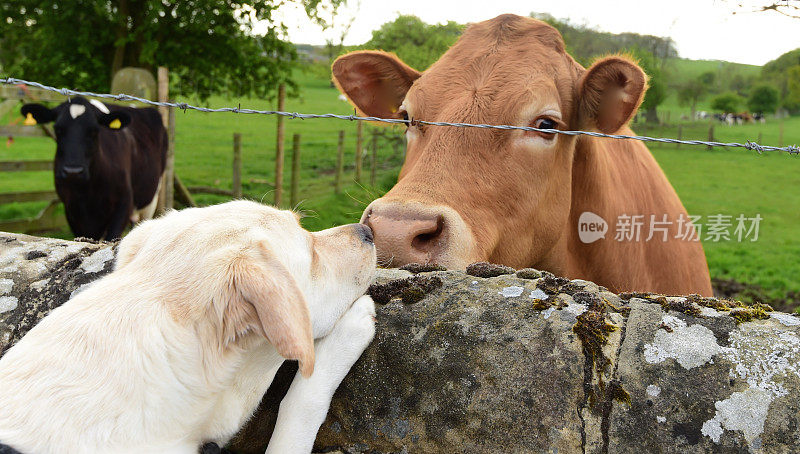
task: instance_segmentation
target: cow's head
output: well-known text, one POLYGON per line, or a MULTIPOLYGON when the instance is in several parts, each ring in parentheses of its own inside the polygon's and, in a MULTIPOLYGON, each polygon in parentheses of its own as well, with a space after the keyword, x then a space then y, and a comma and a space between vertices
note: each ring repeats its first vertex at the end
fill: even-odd
MULTIPOLYGON (((575 137, 545 133, 416 125, 407 128, 407 154, 398 182, 389 192, 366 208, 362 220, 373 228, 380 259, 395 266, 412 262, 435 263, 459 269, 474 261, 487 260, 519 267, 542 263, 556 244, 563 240, 570 208, 572 164, 576 145, 575 137)), ((548 129, 595 130, 611 134, 626 124, 635 113, 646 89, 646 76, 636 64, 623 57, 605 57, 586 70, 568 55, 559 32, 542 22, 509 14, 470 26, 456 44, 425 72, 417 72, 389 53, 363 50, 342 56, 333 63, 333 76, 339 88, 362 113, 377 117, 434 121, 518 125, 548 129)))
POLYGON ((26 119, 26 124, 43 124, 53 122, 57 142, 55 175, 57 179, 63 179, 70 178, 88 180, 90 164, 98 148, 98 135, 101 128, 116 131, 121 130, 129 124, 131 120, 130 116, 122 111, 110 111, 107 106, 97 100, 87 100, 81 97, 75 97, 52 109, 40 104, 26 104, 21 109, 21 113, 26 119))

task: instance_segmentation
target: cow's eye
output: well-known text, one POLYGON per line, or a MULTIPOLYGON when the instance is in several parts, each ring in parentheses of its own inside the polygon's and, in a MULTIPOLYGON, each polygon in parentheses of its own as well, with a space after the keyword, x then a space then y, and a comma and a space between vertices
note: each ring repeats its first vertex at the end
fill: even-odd
MULTIPOLYGON (((552 129, 554 130, 559 128, 560 124, 558 120, 548 117, 539 117, 531 123, 532 127, 540 129, 552 129)), ((537 131, 531 133, 542 137, 548 140, 551 140, 555 137, 555 133, 552 133, 537 131)))
POLYGON ((557 129, 558 124, 555 120, 548 118, 540 118, 535 121, 534 127, 542 129, 557 129))

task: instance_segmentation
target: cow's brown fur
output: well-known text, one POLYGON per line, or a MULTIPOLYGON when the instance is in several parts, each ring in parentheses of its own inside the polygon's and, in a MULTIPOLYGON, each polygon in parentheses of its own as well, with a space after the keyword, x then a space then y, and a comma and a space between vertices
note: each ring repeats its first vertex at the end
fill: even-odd
MULTIPOLYGON (((450 263, 486 260, 519 268, 530 266, 569 276, 593 280, 614 290, 643 290, 674 294, 711 294, 709 273, 700 243, 676 239, 677 225, 670 225, 668 241, 662 242, 660 236, 645 242, 651 214, 673 221, 687 212, 646 146, 641 142, 558 135, 551 147, 521 147, 523 131, 424 126, 414 127, 398 183, 378 203, 452 208, 460 216, 472 237, 471 252, 450 263), (578 217, 585 211, 596 213, 609 223, 606 239, 585 245, 578 237, 578 217), (614 241, 616 220, 622 214, 646 216, 639 242, 614 241)), ((585 70, 566 53, 561 35, 552 27, 537 20, 507 14, 469 27, 456 44, 426 71, 420 74, 389 54, 372 51, 355 52, 339 58, 332 66, 336 84, 361 111, 369 115, 401 118, 403 101, 409 117, 431 121, 500 124, 528 124, 530 111, 555 105, 561 113, 561 128, 632 133, 626 125, 638 107, 646 89, 646 76, 634 62, 622 56, 607 57, 585 70)), ((383 257, 393 257, 393 251, 382 251, 383 257)))

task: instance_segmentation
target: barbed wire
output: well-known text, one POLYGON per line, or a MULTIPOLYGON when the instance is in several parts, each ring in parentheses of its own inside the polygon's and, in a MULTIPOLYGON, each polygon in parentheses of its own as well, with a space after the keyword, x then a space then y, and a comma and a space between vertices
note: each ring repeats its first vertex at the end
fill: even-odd
POLYGON ((670 138, 663 138, 635 135, 610 134, 588 131, 548 129, 525 126, 479 124, 452 122, 437 122, 413 119, 391 119, 368 116, 342 115, 330 113, 322 114, 311 114, 271 110, 262 110, 237 107, 225 107, 215 108, 201 107, 179 102, 164 102, 154 101, 126 94, 106 94, 52 87, 38 82, 24 80, 10 77, 0 78, 0 83, 10 85, 26 85, 61 94, 66 97, 75 96, 82 96, 116 100, 117 101, 134 101, 153 106, 172 107, 183 111, 192 110, 209 113, 227 112, 245 114, 275 115, 287 117, 294 119, 310 119, 331 118, 352 121, 368 121, 398 124, 414 125, 419 124, 433 126, 474 128, 504 130, 517 130, 574 136, 580 135, 603 138, 633 140, 662 143, 743 148, 761 153, 765 151, 778 151, 796 155, 800 154, 800 148, 796 145, 790 145, 781 147, 762 145, 749 140, 742 143, 699 140, 685 140, 670 138))

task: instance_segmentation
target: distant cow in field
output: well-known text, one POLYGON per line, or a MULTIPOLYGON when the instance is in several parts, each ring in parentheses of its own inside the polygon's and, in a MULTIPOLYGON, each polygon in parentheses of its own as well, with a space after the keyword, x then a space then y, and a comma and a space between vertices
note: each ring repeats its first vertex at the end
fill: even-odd
MULTIPOLYGON (((614 290, 644 290, 675 294, 712 294, 706 259, 683 205, 649 150, 642 142, 534 132, 431 126, 416 123, 407 127, 407 155, 396 186, 366 208, 361 221, 372 227, 381 261, 396 266, 411 262, 432 263, 463 269, 468 263, 484 260, 520 268, 530 266, 567 276, 593 280, 614 290), (581 239, 580 223, 590 223, 599 238, 581 239)), ((510 15, 471 25, 457 42, 423 74, 388 53, 361 50, 339 57, 331 67, 338 87, 362 113, 378 117, 435 121, 518 125, 549 129, 594 130, 606 133, 633 134, 627 125, 641 103, 647 86, 645 73, 632 61, 622 56, 603 57, 586 70, 567 53, 560 33, 542 21, 510 15)))
POLYGON ((109 240, 118 238, 130 223, 152 217, 156 208, 157 196, 166 161, 167 135, 158 111, 151 108, 133 108, 107 104, 94 100, 75 97, 52 109, 40 104, 25 104, 20 111, 28 124, 53 122, 57 145, 54 163, 55 188, 65 207, 66 216, 74 236, 109 240))

